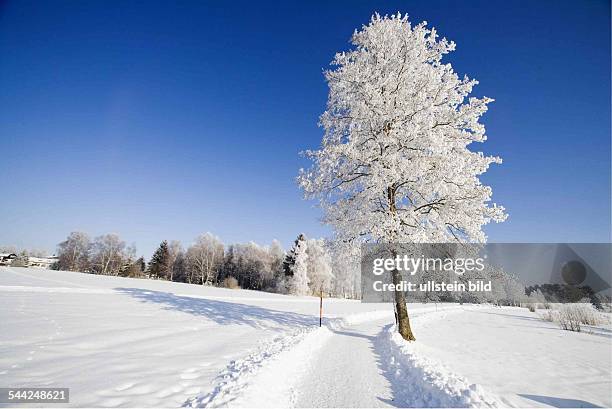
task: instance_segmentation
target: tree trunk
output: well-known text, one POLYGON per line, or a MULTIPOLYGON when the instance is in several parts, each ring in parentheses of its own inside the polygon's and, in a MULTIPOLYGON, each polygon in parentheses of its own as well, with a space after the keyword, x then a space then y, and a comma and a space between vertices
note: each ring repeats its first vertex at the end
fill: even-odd
MULTIPOLYGON (((395 295, 396 311, 395 309, 396 319, 398 323, 398 329, 401 336, 408 341, 415 341, 416 339, 413 334, 410 325, 404 292, 396 290, 394 291, 395 295)), ((389 205, 389 209, 392 215, 395 215, 396 211, 396 200, 395 198, 396 186, 395 185, 387 187, 387 196, 389 205)), ((392 272, 392 279, 396 289, 402 280, 401 274, 396 268, 392 272)), ((391 250, 393 258, 397 256, 395 248, 391 250)), ((393 231, 390 237, 394 237, 397 235, 393 231)))
MULTIPOLYGON (((395 290, 395 295, 396 313, 398 324, 399 333, 405 340, 410 341, 415 341, 416 339, 413 334, 411 329, 410 322, 407 310, 405 295, 403 291, 395 290)), ((397 286, 402 280, 400 273, 396 268, 392 272, 393 283, 397 286)))

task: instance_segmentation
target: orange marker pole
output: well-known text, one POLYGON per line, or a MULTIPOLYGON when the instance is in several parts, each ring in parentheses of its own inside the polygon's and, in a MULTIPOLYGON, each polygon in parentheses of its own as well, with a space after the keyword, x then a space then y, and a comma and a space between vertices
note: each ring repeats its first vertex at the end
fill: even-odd
POLYGON ((319 324, 321 325, 319 325, 321 328, 322 324, 322 296, 323 294, 321 289, 320 294, 320 320, 319 324))

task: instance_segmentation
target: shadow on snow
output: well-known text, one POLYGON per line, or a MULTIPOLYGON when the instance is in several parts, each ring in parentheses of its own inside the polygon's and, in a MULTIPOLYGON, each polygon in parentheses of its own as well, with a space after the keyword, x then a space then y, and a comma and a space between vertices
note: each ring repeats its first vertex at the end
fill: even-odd
POLYGON ((318 317, 284 311, 279 311, 245 304, 179 295, 171 293, 135 288, 115 288, 114 290, 143 302, 162 305, 164 309, 177 311, 203 317, 221 325, 230 325, 234 324, 247 325, 256 328, 265 328, 275 324, 279 326, 302 327, 318 325, 318 317))
POLYGON ((601 407, 591 403, 583 400, 562 398, 546 396, 538 395, 522 394, 518 394, 519 396, 554 407, 559 408, 597 408, 601 407))

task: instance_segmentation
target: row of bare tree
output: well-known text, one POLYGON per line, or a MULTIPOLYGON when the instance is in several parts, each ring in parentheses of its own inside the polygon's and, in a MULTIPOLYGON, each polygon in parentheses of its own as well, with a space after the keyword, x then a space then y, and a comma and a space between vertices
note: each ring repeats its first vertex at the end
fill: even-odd
POLYGON ((136 249, 134 245, 128 245, 115 234, 107 234, 99 236, 91 240, 87 234, 82 232, 72 232, 65 241, 61 242, 58 246, 58 257, 59 259, 55 268, 63 270, 87 272, 106 275, 129 275, 129 272, 136 266, 137 262, 144 265, 144 260, 140 259, 136 260, 136 249))
POLYGON ((289 258, 278 241, 274 240, 270 246, 261 246, 253 242, 225 246, 219 238, 210 233, 201 234, 187 249, 178 241, 162 241, 147 264, 143 257, 137 258, 135 246, 129 246, 115 234, 106 234, 92 239, 84 232, 72 232, 66 239, 58 245, 58 261, 54 268, 62 270, 77 271, 97 274, 158 279, 204 285, 229 285, 228 280, 242 288, 272 291, 287 292, 286 277, 293 261, 290 255, 289 258))

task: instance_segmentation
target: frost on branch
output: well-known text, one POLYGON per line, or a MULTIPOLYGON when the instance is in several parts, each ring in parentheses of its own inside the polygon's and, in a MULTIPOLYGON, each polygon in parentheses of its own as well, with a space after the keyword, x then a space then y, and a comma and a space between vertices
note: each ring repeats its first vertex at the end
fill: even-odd
POLYGON ((470 143, 486 141, 485 127, 479 121, 492 99, 468 97, 477 81, 466 77, 460 78, 448 63, 442 62, 442 57, 456 48, 454 43, 438 36, 434 28, 428 29, 425 22, 413 26, 404 15, 399 14, 388 17, 375 14, 368 25, 352 36, 353 50, 336 54, 332 64, 333 68, 325 73, 329 88, 327 110, 321 115, 320 122, 325 131, 320 149, 304 153, 314 162, 310 170, 301 170, 297 180, 309 198, 318 198, 325 213, 325 221, 334 227, 338 239, 345 241, 407 242, 487 241, 481 227, 491 221, 500 222, 507 218, 503 207, 490 203, 492 189, 480 183, 479 176, 486 171, 491 163, 501 163, 501 159, 468 149, 470 143))

